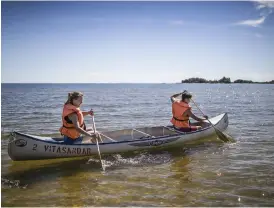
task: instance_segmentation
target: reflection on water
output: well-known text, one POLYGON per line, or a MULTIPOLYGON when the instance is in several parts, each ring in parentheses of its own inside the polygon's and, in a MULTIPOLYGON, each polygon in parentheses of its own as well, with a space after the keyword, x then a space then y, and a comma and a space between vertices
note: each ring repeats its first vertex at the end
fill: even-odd
MULTIPOLYGON (((265 190, 248 186, 259 182, 251 178, 248 170, 246 175, 240 174, 242 168, 233 170, 229 166, 229 160, 234 157, 226 154, 229 150, 237 148, 238 144, 204 143, 206 144, 191 144, 187 145, 183 148, 176 148, 169 150, 157 150, 150 152, 119 154, 103 157, 107 166, 105 172, 101 172, 101 165, 98 158, 89 158, 63 159, 38 161, 18 162, 12 162, 8 170, 8 174, 2 176, 6 179, 20 181, 21 188, 15 187, 2 187, 2 193, 15 194, 14 198, 7 200, 14 206, 38 206, 44 203, 48 206, 87 206, 91 204, 95 206, 138 206, 178 206, 183 203, 189 206, 194 206, 215 205, 220 206, 224 203, 233 206, 240 206, 242 202, 269 205, 273 202, 273 181, 268 184, 262 184, 265 190), (212 159, 215 163, 209 163, 212 159), (237 199, 241 196, 240 201, 237 199)), ((9 203, 3 205, 8 206, 9 203)))
MULTIPOLYGON (((2 171, 2 206, 274 206, 274 122, 273 118, 274 110, 273 85, 155 85, 90 85, 54 85, 16 86, 2 86, 2 137, 1 141, 2 171), (98 130, 159 125, 169 124, 170 114, 169 96, 175 92, 182 91, 182 87, 194 93, 196 101, 207 115, 213 116, 223 112, 228 112, 230 122, 228 132, 238 141, 233 144, 224 144, 214 136, 179 147, 175 148, 103 156, 106 166, 106 171, 102 173, 100 161, 98 157, 17 162, 11 161, 7 153, 8 138, 7 133, 14 128, 23 132, 40 135, 55 135, 60 125, 60 111, 68 91, 77 90, 84 92, 85 96, 84 110, 92 105, 95 109, 98 130), (32 99, 26 100, 21 98, 28 95, 32 99), (50 99, 49 103, 43 102, 50 99), (26 106, 22 108, 17 106, 26 106)), ((86 123, 90 123, 89 117, 86 123)))

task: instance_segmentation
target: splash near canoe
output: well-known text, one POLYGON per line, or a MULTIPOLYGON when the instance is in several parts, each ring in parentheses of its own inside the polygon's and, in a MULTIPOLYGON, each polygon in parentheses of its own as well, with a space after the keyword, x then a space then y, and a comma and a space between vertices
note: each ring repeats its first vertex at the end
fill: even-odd
MULTIPOLYGON (((127 129, 105 132, 100 133, 103 140, 100 145, 101 154, 109 154, 127 152, 155 148, 166 148, 181 145, 187 142, 197 140, 215 134, 214 128, 207 122, 204 128, 191 132, 179 132, 171 126, 162 126, 148 127, 133 129, 127 129)), ((97 147, 95 143, 85 142, 85 140, 80 144, 64 144, 63 138, 44 137, 26 134, 25 133, 13 132, 12 134, 12 139, 8 146, 8 152, 11 159, 16 161, 49 159, 88 156, 97 155, 97 147)), ((210 122, 221 131, 224 131, 228 126, 228 117, 226 112, 210 119, 210 122)))

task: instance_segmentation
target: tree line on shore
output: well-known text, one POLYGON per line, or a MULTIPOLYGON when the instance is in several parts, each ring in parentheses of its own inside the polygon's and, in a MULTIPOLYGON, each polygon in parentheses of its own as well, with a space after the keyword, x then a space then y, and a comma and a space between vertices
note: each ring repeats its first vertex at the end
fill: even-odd
POLYGON ((224 77, 218 80, 207 80, 203 78, 193 77, 195 78, 191 78, 187 79, 181 81, 181 83, 224 83, 228 84, 233 83, 250 83, 248 84, 252 83, 265 84, 274 84, 274 80, 267 82, 254 82, 251 80, 246 80, 238 79, 233 82, 230 81, 232 80, 228 77, 224 77))

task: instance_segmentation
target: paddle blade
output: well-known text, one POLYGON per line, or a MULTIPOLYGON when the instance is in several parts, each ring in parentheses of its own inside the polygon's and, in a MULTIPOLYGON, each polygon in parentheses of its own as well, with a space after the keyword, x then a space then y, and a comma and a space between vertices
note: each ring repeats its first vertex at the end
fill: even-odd
POLYGON ((235 141, 230 135, 226 134, 223 132, 222 132, 219 130, 215 128, 216 133, 219 139, 220 139, 225 142, 234 142, 235 141))

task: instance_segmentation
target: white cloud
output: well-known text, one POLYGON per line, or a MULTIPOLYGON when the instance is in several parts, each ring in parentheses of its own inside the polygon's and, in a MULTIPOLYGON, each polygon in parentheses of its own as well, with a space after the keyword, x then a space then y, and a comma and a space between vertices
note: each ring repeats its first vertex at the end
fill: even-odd
POLYGON ((264 8, 273 9, 274 9, 274 1, 255 1, 257 5, 256 9, 257 8, 259 10, 264 8))
POLYGON ((263 24, 266 18, 267 17, 262 17, 258 19, 257 19, 240 21, 234 24, 237 25, 244 25, 248 26, 257 27, 262 24, 263 24))
POLYGON ((258 4, 258 6, 256 8, 259 10, 266 7, 264 4, 258 4))
POLYGON ((274 2, 257 2, 257 6, 256 8, 259 12, 260 10, 260 16, 264 17, 268 17, 268 15, 269 15, 273 12, 274 6, 274 2))
POLYGON ((267 17, 273 12, 274 6, 274 1, 252 1, 255 2, 255 7, 260 13, 259 12, 260 18, 258 19, 252 19, 240 21, 234 24, 235 25, 244 25, 248 26, 257 27, 264 23, 267 17))

